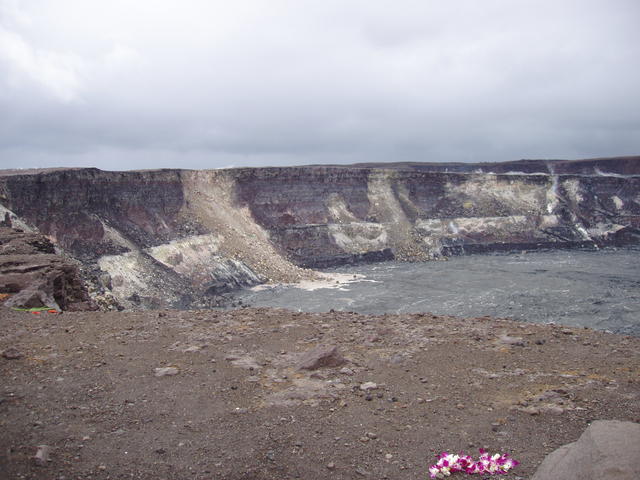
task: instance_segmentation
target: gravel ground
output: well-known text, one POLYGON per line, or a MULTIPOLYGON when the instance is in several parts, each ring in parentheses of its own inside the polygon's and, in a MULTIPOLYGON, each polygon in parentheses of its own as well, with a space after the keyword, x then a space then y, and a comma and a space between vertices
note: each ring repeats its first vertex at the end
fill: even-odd
POLYGON ((342 312, 315 314, 272 309, 242 309, 228 312, 210 311, 85 312, 35 315, 0 308, 0 479, 33 479, 424 479, 438 452, 445 450, 476 454, 479 447, 510 454, 522 463, 504 478, 529 478, 547 453, 561 445, 576 440, 590 422, 596 419, 640 420, 640 339, 583 329, 530 324, 484 317, 463 319, 425 314, 369 316, 342 312), (33 458, 41 445, 50 447, 41 451, 44 461, 33 458))

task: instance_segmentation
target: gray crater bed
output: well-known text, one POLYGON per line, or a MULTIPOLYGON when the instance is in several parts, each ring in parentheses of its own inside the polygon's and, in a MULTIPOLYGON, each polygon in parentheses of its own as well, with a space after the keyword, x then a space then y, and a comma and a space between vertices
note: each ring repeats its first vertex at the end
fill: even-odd
POLYGON ((309 312, 325 312, 331 309, 370 314, 427 312, 436 314, 469 317, 488 315, 524 321, 589 327, 619 333, 640 336, 640 249, 625 249, 540 251, 518 254, 456 256, 448 260, 422 263, 406 263, 390 262, 333 269, 325 272, 359 276, 349 283, 310 291, 296 286, 280 285, 260 291, 246 291, 238 295, 245 305, 278 307, 309 312))

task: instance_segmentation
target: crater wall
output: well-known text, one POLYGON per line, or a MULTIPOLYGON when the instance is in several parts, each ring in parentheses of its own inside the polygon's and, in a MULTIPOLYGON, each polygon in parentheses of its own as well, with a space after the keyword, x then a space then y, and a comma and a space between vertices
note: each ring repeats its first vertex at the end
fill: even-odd
POLYGON ((427 260, 441 256, 478 252, 637 244, 640 237, 640 157, 573 161, 528 161, 497 164, 390 164, 382 166, 321 166, 211 170, 166 170, 110 172, 93 169, 60 169, 48 171, 7 171, 0 173, 0 213, 15 224, 46 234, 59 249, 80 263, 95 297, 107 304, 130 307, 215 306, 217 296, 231 289, 271 281, 286 282, 314 276, 307 268, 318 268, 362 261, 396 260, 427 260))

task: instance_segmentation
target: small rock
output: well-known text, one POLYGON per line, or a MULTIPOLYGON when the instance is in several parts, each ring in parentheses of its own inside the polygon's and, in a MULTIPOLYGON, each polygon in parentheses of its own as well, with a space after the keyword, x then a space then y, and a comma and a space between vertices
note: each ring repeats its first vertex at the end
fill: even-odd
POLYGON ((238 356, 232 355, 225 358, 230 361, 233 366, 245 369, 251 371, 258 371, 263 367, 254 358, 248 355, 242 356, 238 356))
POLYGON ((374 390, 378 388, 378 386, 376 383, 372 382, 364 382, 366 383, 362 383, 359 388, 363 391, 367 391, 374 390))
POLYGON ((11 360, 19 359, 23 356, 21 352, 15 348, 13 347, 9 347, 2 352, 2 356, 6 359, 11 360))
POLYGON ((372 432, 367 432, 366 435, 369 439, 377 439, 378 437, 376 433, 372 432))
POLYGON ((336 367, 345 364, 346 360, 339 352, 337 346, 320 346, 303 353, 300 358, 297 368, 301 370, 313 370, 325 367, 336 367))
POLYGON ((545 409, 547 411, 550 413, 557 415, 559 415, 563 414, 565 410, 562 407, 553 405, 555 406, 550 406, 545 409))
POLYGON ((336 464, 333 462, 331 462, 327 464, 326 467, 329 470, 334 470, 336 468, 336 464))
POLYGON ((456 406, 457 409, 464 409, 465 407, 465 405, 461 403, 458 403, 456 406))
POLYGON ((51 460, 50 456, 51 454, 51 447, 47 445, 39 445, 36 453, 34 457, 35 464, 42 467, 46 466, 51 460))
POLYGON ((540 414, 540 410, 538 408, 532 406, 528 407, 518 409, 524 413, 525 413, 529 414, 533 416, 538 415, 540 414))
POLYGON ((501 335, 499 338, 500 343, 507 345, 517 346, 524 347, 525 345, 523 339, 520 337, 514 337, 506 335, 501 335))
POLYGON ((159 368, 155 368, 155 375, 156 377, 169 376, 177 375, 179 373, 179 369, 176 367, 161 367, 159 368))
POLYGON ((339 373, 346 375, 350 375, 348 376, 354 375, 354 371, 351 369, 347 367, 343 367, 343 368, 339 370, 339 373))

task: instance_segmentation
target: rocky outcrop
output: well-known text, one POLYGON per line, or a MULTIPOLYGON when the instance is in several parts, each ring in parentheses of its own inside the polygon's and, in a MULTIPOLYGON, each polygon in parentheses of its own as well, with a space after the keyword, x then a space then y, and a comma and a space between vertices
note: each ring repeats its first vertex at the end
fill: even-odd
POLYGON ((570 480, 608 479, 613 480, 637 480, 640 476, 640 425, 636 423, 613 420, 609 421, 595 421, 589 426, 576 442, 562 446, 547 456, 531 480, 553 480, 557 479, 570 480))
POLYGON ((294 281, 314 275, 300 267, 317 268, 364 261, 429 259, 434 257, 478 252, 636 244, 640 237, 640 163, 638 157, 576 161, 526 161, 497 164, 389 164, 385 168, 332 166, 212 170, 206 171, 174 170, 107 172, 94 169, 68 169, 0 174, 0 215, 17 224, 36 229, 70 254, 83 262, 94 293, 114 296, 123 306, 160 307, 212 306, 223 292, 268 281, 294 281))
POLYGON ((55 253, 54 245, 46 238, 41 235, 16 230, 6 227, 0 227, 0 293, 8 294, 8 299, 4 302, 6 306, 20 308, 36 308, 47 307, 59 310, 89 310, 94 308, 78 269, 75 264, 55 253))

